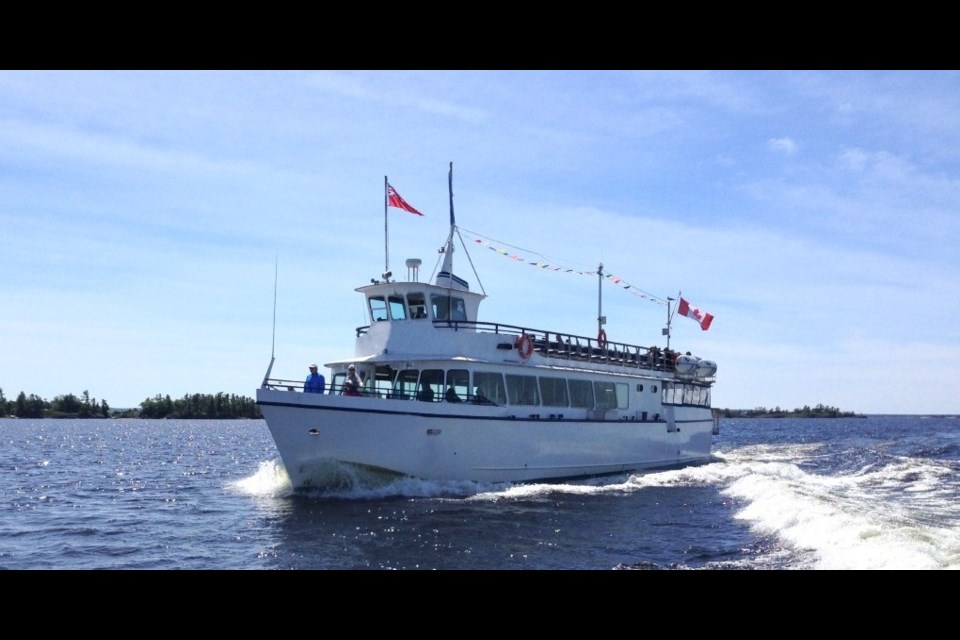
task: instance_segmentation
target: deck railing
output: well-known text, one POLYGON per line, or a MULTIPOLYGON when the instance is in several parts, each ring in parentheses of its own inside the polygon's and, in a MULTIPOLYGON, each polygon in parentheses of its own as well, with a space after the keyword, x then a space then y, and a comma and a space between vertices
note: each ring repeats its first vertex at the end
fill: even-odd
MULTIPOLYGON (((477 332, 498 334, 509 338, 508 342, 503 343, 503 349, 513 349, 516 339, 523 335, 530 336, 535 351, 545 357, 566 360, 614 364, 627 367, 672 372, 676 372, 675 359, 678 353, 654 346, 646 347, 611 341, 605 341, 601 344, 599 339, 520 326, 489 322, 459 321, 432 321, 435 328, 445 330, 469 330, 477 332)), ((369 330, 369 325, 356 328, 358 338, 369 330)))

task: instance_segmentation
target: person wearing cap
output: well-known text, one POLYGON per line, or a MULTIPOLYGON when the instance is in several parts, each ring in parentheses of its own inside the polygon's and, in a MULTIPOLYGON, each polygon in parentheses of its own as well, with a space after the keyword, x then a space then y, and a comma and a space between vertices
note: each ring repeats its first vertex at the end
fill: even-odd
POLYGON ((351 364, 348 368, 347 376, 343 384, 341 394, 347 396, 360 396, 361 381, 357 375, 355 365, 351 364))
POLYGON ((311 364, 309 367, 310 372, 305 381, 303 389, 304 393, 324 393, 325 389, 325 379, 323 375, 318 373, 318 368, 316 364, 311 364))

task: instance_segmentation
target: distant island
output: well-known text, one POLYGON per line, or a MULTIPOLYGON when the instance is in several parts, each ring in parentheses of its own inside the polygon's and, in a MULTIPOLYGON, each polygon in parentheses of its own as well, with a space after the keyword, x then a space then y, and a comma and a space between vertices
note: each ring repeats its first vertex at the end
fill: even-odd
POLYGON ((866 415, 847 411, 842 411, 837 408, 819 404, 814 407, 806 406, 788 411, 777 407, 770 409, 759 407, 752 409, 714 409, 723 418, 844 418, 862 418, 866 415))
POLYGON ((141 402, 138 408, 112 409, 105 399, 98 401, 85 390, 80 396, 72 394, 60 395, 49 401, 34 394, 27 395, 22 390, 15 400, 8 400, 0 387, 0 417, 35 418, 82 418, 86 419, 101 418, 194 419, 214 419, 263 418, 253 398, 220 392, 215 394, 188 394, 176 401, 168 395, 158 394, 141 402))

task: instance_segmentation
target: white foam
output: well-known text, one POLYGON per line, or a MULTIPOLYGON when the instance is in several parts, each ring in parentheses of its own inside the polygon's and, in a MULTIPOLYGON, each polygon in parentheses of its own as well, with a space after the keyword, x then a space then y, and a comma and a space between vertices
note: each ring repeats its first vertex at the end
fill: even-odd
MULTIPOLYGON (((806 472, 795 463, 751 458, 738 453, 737 460, 730 463, 737 476, 723 492, 747 503, 735 516, 751 523, 755 530, 775 536, 794 549, 814 552, 818 569, 933 569, 960 568, 960 533, 946 523, 958 521, 958 507, 942 491, 938 480, 949 470, 926 461, 908 461, 879 468, 870 466, 848 475, 822 476, 806 472)), ((801 458, 794 449, 782 457, 795 460, 801 458)))

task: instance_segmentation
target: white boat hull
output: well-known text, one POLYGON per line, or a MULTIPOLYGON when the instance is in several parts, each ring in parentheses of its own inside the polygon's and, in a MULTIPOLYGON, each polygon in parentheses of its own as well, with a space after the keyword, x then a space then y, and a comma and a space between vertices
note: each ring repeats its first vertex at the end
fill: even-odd
POLYGON ((333 463, 395 475, 442 481, 513 482, 554 481, 701 464, 710 460, 713 421, 708 407, 674 407, 670 423, 665 419, 642 421, 633 416, 607 412, 601 419, 574 409, 534 407, 498 407, 310 394, 267 388, 257 390, 257 400, 294 488, 315 487, 333 463))

